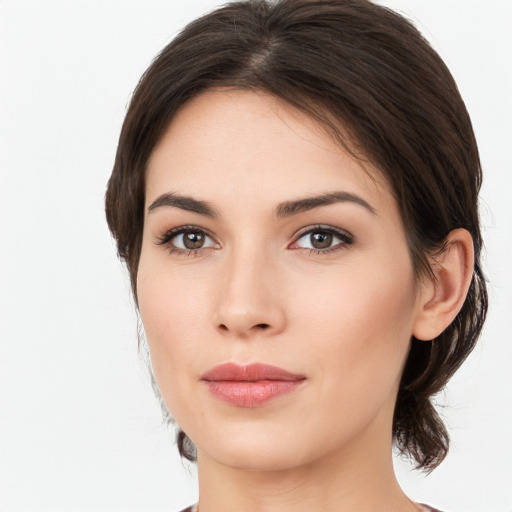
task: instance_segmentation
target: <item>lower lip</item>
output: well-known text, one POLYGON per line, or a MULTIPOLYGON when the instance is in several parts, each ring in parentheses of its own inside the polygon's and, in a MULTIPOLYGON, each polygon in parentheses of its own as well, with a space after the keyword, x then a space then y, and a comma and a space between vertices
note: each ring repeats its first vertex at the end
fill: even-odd
POLYGON ((305 380, 286 381, 277 380, 253 381, 206 381, 209 391, 217 398, 234 406, 250 408, 260 406, 279 396, 292 392, 302 384, 305 380))

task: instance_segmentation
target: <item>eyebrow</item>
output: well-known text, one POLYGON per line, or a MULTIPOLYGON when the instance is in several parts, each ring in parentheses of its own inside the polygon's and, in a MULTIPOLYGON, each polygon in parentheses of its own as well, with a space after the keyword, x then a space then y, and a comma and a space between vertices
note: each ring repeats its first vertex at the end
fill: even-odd
POLYGON ((148 214, 159 208, 164 207, 173 207, 188 211, 194 212, 207 217, 216 218, 220 216, 218 212, 213 207, 209 202, 195 199, 189 196, 185 196, 172 193, 164 193, 157 198, 148 208, 148 214))
MULTIPOLYGON (((288 217, 323 206, 339 203, 350 202, 361 206, 373 214, 377 214, 376 210, 367 201, 355 194, 343 191, 337 191, 321 194, 316 196, 281 202, 276 208, 275 213, 278 218, 283 218, 288 217)), ((157 198, 148 208, 148 213, 152 213, 153 211, 162 207, 173 207, 192 212, 211 218, 216 218, 221 217, 219 213, 209 202, 174 193, 164 193, 157 198)))
POLYGON ((278 218, 282 218, 291 216, 319 207, 339 203, 349 202, 354 203, 363 207, 376 216, 377 211, 365 200, 359 196, 350 192, 340 191, 336 191, 314 196, 290 201, 286 201, 279 204, 276 209, 276 214, 278 218))

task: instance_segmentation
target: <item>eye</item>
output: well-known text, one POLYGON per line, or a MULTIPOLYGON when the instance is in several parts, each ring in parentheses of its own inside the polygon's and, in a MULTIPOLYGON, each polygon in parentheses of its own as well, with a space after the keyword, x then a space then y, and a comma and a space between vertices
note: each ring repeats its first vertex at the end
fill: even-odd
POLYGON ((199 253, 201 251, 208 248, 218 248, 220 247, 206 231, 196 226, 182 226, 169 231, 158 240, 157 245, 166 245, 170 253, 178 253, 190 255, 199 253))
POLYGON ((341 249, 353 243, 353 236, 342 230, 336 228, 323 226, 316 226, 300 233, 298 237, 291 247, 293 249, 308 249, 317 253, 326 253, 341 249))

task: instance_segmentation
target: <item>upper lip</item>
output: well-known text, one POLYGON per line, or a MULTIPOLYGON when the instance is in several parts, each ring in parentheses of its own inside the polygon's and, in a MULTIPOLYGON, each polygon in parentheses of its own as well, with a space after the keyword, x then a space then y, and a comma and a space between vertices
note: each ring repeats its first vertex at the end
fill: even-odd
POLYGON ((267 380, 284 381, 295 381, 302 380, 306 377, 302 375, 292 373, 279 367, 260 363, 255 363, 247 365, 243 365, 235 363, 225 363, 214 367, 202 375, 201 379, 208 381, 244 381, 251 382, 267 380))

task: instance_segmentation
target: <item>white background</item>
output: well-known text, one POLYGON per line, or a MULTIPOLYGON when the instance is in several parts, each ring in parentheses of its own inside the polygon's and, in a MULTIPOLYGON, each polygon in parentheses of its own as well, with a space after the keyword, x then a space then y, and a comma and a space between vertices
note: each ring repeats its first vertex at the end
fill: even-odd
MULTIPOLYGON (((118 134, 130 95, 138 79, 153 57, 185 23, 219 3, 214 0, 178 1, 42 1, 0 0, 0 511, 35 511, 178 510, 196 499, 195 469, 182 466, 173 443, 174 433, 161 426, 161 416, 144 367, 137 357, 136 319, 130 297, 127 276, 119 263, 103 217, 103 196, 114 158, 118 134)), ((440 399, 452 436, 452 451, 442 466, 426 479, 403 463, 396 463, 400 480, 411 497, 453 512, 512 512, 512 396, 510 320, 512 305, 511 121, 512 117, 512 0, 390 0, 383 3, 400 10, 412 18, 444 58, 454 74, 473 119, 486 177, 482 193, 482 215, 486 245, 485 265, 490 282, 490 314, 480 345, 440 399)))

